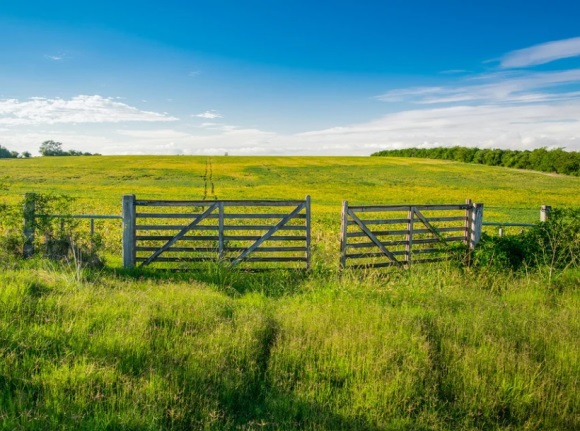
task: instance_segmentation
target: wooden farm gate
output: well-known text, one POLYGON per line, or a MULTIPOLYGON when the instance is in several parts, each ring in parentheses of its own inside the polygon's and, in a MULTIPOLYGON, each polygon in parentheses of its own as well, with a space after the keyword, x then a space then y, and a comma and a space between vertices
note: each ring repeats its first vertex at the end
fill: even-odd
POLYGON ((125 268, 154 264, 167 268, 191 268, 191 262, 225 261, 229 266, 238 266, 255 269, 267 269, 280 268, 279 263, 285 263, 285 268, 297 269, 310 267, 311 210, 309 195, 302 201, 260 201, 238 200, 193 201, 137 200, 133 194, 123 197, 124 232, 123 237, 123 259, 125 268))
POLYGON ((395 266, 408 267, 412 264, 435 262, 449 259, 454 244, 464 243, 467 248, 474 248, 480 238, 483 204, 472 204, 469 199, 465 204, 451 205, 381 205, 349 206, 347 201, 343 201, 340 268, 375 268, 395 266))

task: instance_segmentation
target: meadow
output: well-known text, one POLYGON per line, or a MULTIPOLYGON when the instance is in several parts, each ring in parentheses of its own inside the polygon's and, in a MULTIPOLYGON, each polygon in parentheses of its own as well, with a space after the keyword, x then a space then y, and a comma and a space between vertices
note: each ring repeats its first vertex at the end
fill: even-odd
POLYGON ((254 274, 230 270, 214 263, 195 273, 166 274, 150 270, 122 270, 115 245, 120 235, 119 221, 102 222, 98 227, 109 239, 106 267, 98 269, 79 268, 74 262, 55 262, 38 257, 27 261, 5 258, 0 264, 0 428, 4 429, 125 429, 130 430, 189 429, 297 429, 424 430, 529 429, 564 430, 580 428, 580 345, 579 269, 570 268, 552 277, 541 267, 515 273, 464 268, 450 263, 386 271, 337 271, 341 203, 344 198, 354 204, 387 203, 463 203, 466 198, 485 203, 485 220, 538 222, 540 205, 580 207, 580 178, 435 160, 375 158, 276 157, 211 157, 165 157, 137 157, 65 157, 0 160, 0 177, 6 177, 7 190, 0 191, 0 200, 16 204, 25 192, 62 193, 75 197, 74 210, 79 213, 120 214, 123 193, 146 199, 298 199, 310 193, 313 205, 313 268, 308 274, 280 271, 254 274))

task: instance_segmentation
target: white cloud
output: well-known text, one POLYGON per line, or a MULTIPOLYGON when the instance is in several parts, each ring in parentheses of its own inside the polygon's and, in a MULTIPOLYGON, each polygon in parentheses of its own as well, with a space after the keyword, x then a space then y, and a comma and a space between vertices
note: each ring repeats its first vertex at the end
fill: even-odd
POLYGON ((221 115, 214 110, 209 110, 199 114, 195 114, 192 116, 206 119, 214 119, 223 118, 221 115))
POLYGON ((65 59, 66 58, 66 54, 50 55, 47 54, 43 57, 49 60, 56 61, 61 61, 65 59))
POLYGON ((543 64, 565 58, 580 56, 580 37, 572 38, 544 43, 523 49, 512 51, 503 56, 500 60, 500 66, 503 68, 520 68, 543 64))
POLYGON ((0 124, 13 126, 18 125, 32 125, 78 123, 105 123, 110 122, 114 123, 135 121, 146 122, 159 122, 174 121, 178 119, 165 113, 159 113, 148 111, 143 111, 129 105, 107 98, 97 95, 90 96, 84 95, 78 95, 69 100, 60 99, 33 98, 26 101, 20 101, 16 99, 10 99, 0 100, 0 124))
POLYGON ((551 100, 559 100, 578 97, 578 91, 562 91, 563 86, 580 85, 580 69, 572 69, 563 71, 541 72, 524 71, 518 72, 505 72, 482 74, 459 80, 458 83, 447 86, 429 87, 415 87, 392 90, 376 97, 378 100, 390 102, 399 101, 409 101, 421 104, 478 102, 493 103, 533 102, 551 100))
POLYGON ((517 149, 560 146, 573 150, 580 150, 580 119, 578 115, 580 108, 580 101, 568 101, 557 104, 519 105, 507 106, 490 105, 472 106, 459 106, 411 110, 390 114, 371 122, 299 134, 297 138, 301 145, 307 148, 309 141, 313 145, 332 146, 348 145, 349 150, 344 153, 366 154, 380 148, 401 148, 415 146, 459 145, 463 146, 496 147, 517 149))

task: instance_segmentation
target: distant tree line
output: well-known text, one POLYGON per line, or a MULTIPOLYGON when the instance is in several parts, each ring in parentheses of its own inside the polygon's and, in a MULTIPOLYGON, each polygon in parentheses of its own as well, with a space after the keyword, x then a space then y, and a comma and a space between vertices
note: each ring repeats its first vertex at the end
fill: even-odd
POLYGON ((561 148, 549 150, 541 148, 530 151, 491 149, 482 149, 457 146, 453 147, 440 147, 427 149, 421 148, 413 148, 393 150, 384 150, 371 154, 371 156, 409 157, 437 159, 458 161, 468 163, 473 163, 522 169, 535 170, 545 172, 553 172, 561 174, 580 176, 580 152, 565 151, 561 148))
POLYGON ((1 145, 0 146, 0 159, 7 158, 27 158, 32 157, 30 153, 26 151, 22 153, 19 153, 15 151, 12 151, 8 149, 1 145))
POLYGON ((62 143, 53 141, 51 140, 47 140, 42 143, 39 149, 40 154, 43 156, 85 156, 100 155, 98 154, 92 154, 92 153, 73 150, 66 151, 62 149, 62 143))

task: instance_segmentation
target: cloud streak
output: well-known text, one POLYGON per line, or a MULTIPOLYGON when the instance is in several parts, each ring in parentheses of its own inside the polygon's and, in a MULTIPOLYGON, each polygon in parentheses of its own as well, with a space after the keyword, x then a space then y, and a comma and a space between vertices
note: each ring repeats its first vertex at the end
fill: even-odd
POLYGON ((223 118, 221 115, 214 110, 209 110, 199 114, 195 114, 192 116, 204 119, 216 119, 223 118))
POLYGON ((509 52, 500 59, 500 66, 505 69, 510 68, 522 68, 544 64, 561 59, 580 56, 580 37, 573 38, 549 42, 522 49, 509 52))
POLYGON ((107 98, 97 95, 79 95, 68 100, 62 99, 33 98, 26 101, 20 101, 16 99, 10 99, 0 100, 0 124, 13 126, 28 125, 42 125, 80 123, 108 123, 131 122, 160 122, 177 121, 177 119, 165 113, 159 113, 148 111, 143 111, 124 103, 119 102, 111 98, 107 98))

